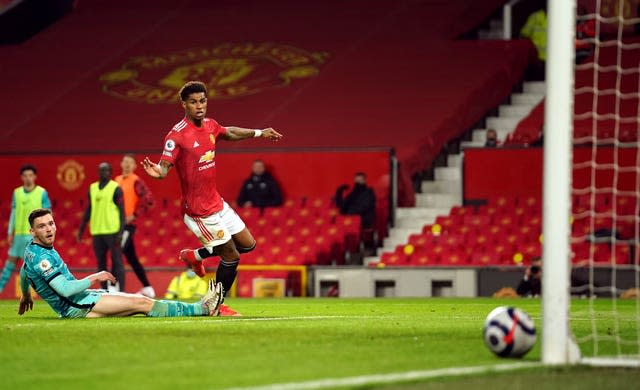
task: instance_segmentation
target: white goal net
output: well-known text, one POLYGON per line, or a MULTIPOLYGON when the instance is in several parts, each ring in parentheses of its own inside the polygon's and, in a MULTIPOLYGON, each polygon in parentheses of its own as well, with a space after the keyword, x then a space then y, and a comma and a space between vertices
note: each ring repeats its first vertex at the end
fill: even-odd
MULTIPOLYGON (((568 318, 569 328, 566 334, 573 334, 575 343, 565 339, 565 347, 556 350, 551 344, 559 342, 558 338, 543 340, 543 361, 550 363, 563 363, 580 360, 571 354, 571 345, 577 345, 584 363, 640 366, 640 152, 639 147, 640 119, 640 45, 638 0, 595 0, 577 2, 573 27, 575 56, 570 59, 573 82, 569 76, 561 89, 570 84, 569 109, 573 116, 569 121, 570 162, 568 179, 572 183, 567 201, 571 204, 569 231, 569 259, 572 268, 568 275, 574 305, 568 318)), ((564 217, 551 203, 555 201, 554 186, 545 179, 545 221, 564 217)), ((552 7, 558 0, 549 0, 549 42, 557 39, 561 28, 551 26, 560 13, 552 7)), ((562 56, 557 46, 555 52, 551 47, 546 72, 553 72, 567 68, 566 62, 552 63, 562 56)), ((554 142, 553 113, 545 112, 545 147, 554 142)), ((554 160, 563 152, 557 149, 555 157, 545 152, 545 175, 552 175, 554 160)), ((548 296, 543 299, 543 316, 553 316, 558 311, 551 310, 554 299, 548 296)), ((545 225, 545 242, 557 243, 552 235, 567 233, 545 225)), ((561 81, 548 73, 548 100, 561 81)), ((543 318, 543 332, 553 332, 548 318, 543 318)), ((544 255, 552 256, 553 248, 545 248, 544 255)), ((546 103, 548 112, 558 100, 546 103)), ((555 280, 550 277, 544 283, 555 280)), ((562 193, 558 201, 563 202, 562 193)))

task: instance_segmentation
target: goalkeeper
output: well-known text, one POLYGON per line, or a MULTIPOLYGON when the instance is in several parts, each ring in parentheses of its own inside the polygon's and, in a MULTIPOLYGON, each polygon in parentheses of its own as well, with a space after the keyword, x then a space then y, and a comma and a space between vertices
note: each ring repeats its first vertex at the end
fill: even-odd
POLYGON ((88 276, 80 280, 76 279, 53 246, 56 234, 56 227, 51 210, 39 208, 31 212, 28 218, 32 240, 27 247, 24 254, 24 263, 20 272, 20 284, 22 293, 18 314, 22 315, 34 307, 29 285, 43 298, 60 317, 90 317, 129 316, 137 314, 144 314, 151 317, 166 317, 218 315, 219 309, 222 299, 222 285, 209 281, 209 289, 200 302, 190 304, 176 301, 158 301, 138 294, 110 293, 104 290, 88 289, 95 282, 115 282, 115 277, 108 272, 102 271, 88 276))

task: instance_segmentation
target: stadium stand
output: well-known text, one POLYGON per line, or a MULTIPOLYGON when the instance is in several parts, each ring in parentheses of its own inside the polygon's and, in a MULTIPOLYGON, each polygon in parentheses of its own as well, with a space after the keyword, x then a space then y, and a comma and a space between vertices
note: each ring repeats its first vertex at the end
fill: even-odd
MULTIPOLYGON (((16 46, 0 46, 3 61, 0 82, 9 93, 0 95, 3 151, 8 154, 137 152, 157 156, 163 136, 181 114, 175 99, 174 77, 184 71, 191 77, 207 79, 213 92, 209 112, 223 124, 274 126, 286 135, 278 145, 241 143, 225 144, 225 151, 255 153, 255 148, 280 150, 392 147, 399 161, 399 203, 407 207, 416 203, 411 177, 428 167, 447 141, 459 136, 505 100, 520 80, 536 49, 527 41, 470 41, 458 39, 481 24, 503 4, 504 0, 428 2, 382 0, 378 2, 332 0, 320 3, 287 0, 212 3, 200 0, 180 4, 167 0, 80 2, 71 14, 32 39, 16 46), (211 69, 198 74, 194 56, 204 63, 222 58, 239 60, 241 69, 256 69, 236 90, 224 89, 225 82, 238 76, 237 69, 211 69), (278 69, 266 55, 280 52, 298 59, 304 66, 278 69), (216 24, 193 22, 195 12, 200 20, 223 20, 216 24), (191 38, 185 43, 183 31, 189 28, 191 38), (38 102, 36 108, 23 102, 38 102), (249 27, 238 32, 238 24, 249 27)), ((336 213, 327 196, 297 193, 283 207, 260 214, 250 209, 238 210, 258 240, 258 249, 243 258, 244 265, 345 264, 350 254, 360 249, 359 221, 336 213)), ((427 239, 438 242, 431 251, 424 245, 394 250, 399 261, 411 265, 463 265, 473 263, 473 253, 459 245, 464 236, 481 243, 490 237, 460 225, 462 217, 494 218, 490 213, 459 206, 427 239)), ((173 200, 161 203, 158 218, 141 224, 139 238, 140 259, 146 266, 181 267, 175 256, 180 247, 197 245, 197 240, 184 228, 173 200)), ((83 205, 69 204, 60 216, 61 238, 70 243, 83 205)), ((74 257, 75 267, 91 267, 94 261, 89 241, 65 246, 66 254, 74 257)), ((390 200, 387 193, 377 199, 379 212, 387 213, 390 200)), ((290 279, 299 277, 298 272, 278 271, 290 279)), ((377 231, 387 231, 386 213, 377 231)), ((248 282, 243 278, 238 289, 247 292, 248 282)))
MULTIPOLYGON (((605 117, 598 120, 598 130, 596 134, 591 134, 593 126, 591 117, 586 115, 593 107, 597 107, 602 112, 617 112, 622 118, 635 117, 637 113, 638 101, 637 89, 638 81, 638 73, 634 71, 624 75, 621 80, 617 80, 617 73, 605 71, 607 67, 618 66, 624 69, 636 69, 640 58, 640 50, 628 50, 620 58, 621 63, 617 63, 618 52, 617 46, 603 44, 599 51, 599 61, 597 65, 603 69, 597 81, 597 88, 601 91, 615 91, 617 82, 624 98, 618 100, 620 104, 616 111, 616 95, 612 93, 600 93, 595 97, 593 72, 590 67, 577 68, 575 75, 575 95, 574 144, 583 144, 592 142, 593 136, 602 144, 611 144, 616 141, 625 142, 636 142, 638 135, 636 123, 622 121, 616 135, 614 119, 605 117), (585 93, 585 89, 592 92, 585 93)), ((508 136, 505 145, 529 145, 540 138, 544 117, 544 99, 517 126, 513 133, 508 136)), ((622 41, 627 45, 632 45, 640 43, 640 38, 626 38, 622 41)), ((586 60, 593 63, 593 57, 586 60)))
MULTIPOLYGON (((0 133, 5 153, 74 151, 81 152, 157 151, 163 135, 177 120, 180 108, 165 87, 177 70, 194 70, 188 59, 214 49, 228 49, 226 57, 252 62, 269 81, 255 88, 251 76, 240 87, 252 89, 238 99, 226 95, 214 101, 209 111, 224 124, 274 125, 287 136, 277 145, 260 144, 261 148, 393 146, 400 161, 401 177, 399 201, 407 206, 415 202, 410 177, 428 166, 447 140, 461 134, 506 98, 521 78, 534 49, 528 41, 464 41, 455 39, 476 27, 503 4, 503 0, 428 2, 401 1, 299 2, 293 0, 230 2, 193 1, 185 4, 167 0, 80 2, 72 13, 22 45, 0 47, 3 60, 0 82, 9 93, 1 95, 3 128, 0 133), (301 57, 317 77, 280 78, 281 70, 267 67, 262 51, 287 49, 301 57), (201 20, 225 20, 216 24, 193 22, 195 12, 201 20), (50 137, 52 124, 62 136, 50 137), (38 102, 35 110, 25 105, 25 101, 38 102), (183 31, 191 30, 190 39, 185 42, 183 31), (149 60, 143 68, 136 61, 149 60), (248 26, 240 31, 234 25, 248 26)), ((218 75, 208 72, 188 76, 207 78, 217 89, 224 85, 218 75)), ((227 148, 241 150, 253 147, 240 142, 227 148)))

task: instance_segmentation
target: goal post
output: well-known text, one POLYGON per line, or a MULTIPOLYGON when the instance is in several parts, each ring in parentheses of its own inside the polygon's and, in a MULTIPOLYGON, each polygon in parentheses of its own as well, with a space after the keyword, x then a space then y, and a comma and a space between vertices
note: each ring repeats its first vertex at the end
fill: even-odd
POLYGON ((575 41, 575 0, 548 0, 548 29, 546 75, 546 93, 544 127, 543 208, 543 255, 544 263, 542 299, 542 362, 546 364, 565 364, 576 361, 575 350, 571 344, 569 321, 570 299, 570 235, 572 162, 573 134, 573 101, 575 41))

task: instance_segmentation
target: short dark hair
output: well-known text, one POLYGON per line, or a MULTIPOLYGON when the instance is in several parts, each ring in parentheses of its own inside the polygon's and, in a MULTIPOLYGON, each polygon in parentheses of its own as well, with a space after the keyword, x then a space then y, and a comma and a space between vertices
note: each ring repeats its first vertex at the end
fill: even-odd
POLYGON ((50 209, 46 208, 39 208, 34 210, 29 214, 28 219, 30 227, 33 228, 35 219, 39 218, 48 214, 52 215, 52 211, 50 209))
POLYGON ((21 166, 20 171, 21 176, 25 171, 29 170, 33 171, 34 174, 37 174, 37 170, 34 165, 29 164, 25 164, 21 166))
POLYGON ((204 93, 207 97, 207 89, 205 84, 199 81, 189 81, 180 89, 179 94, 181 101, 186 101, 190 94, 197 93, 204 93))
POLYGON ((366 174, 364 172, 358 171, 360 172, 356 172, 354 176, 361 176, 365 178, 366 180, 366 174))

